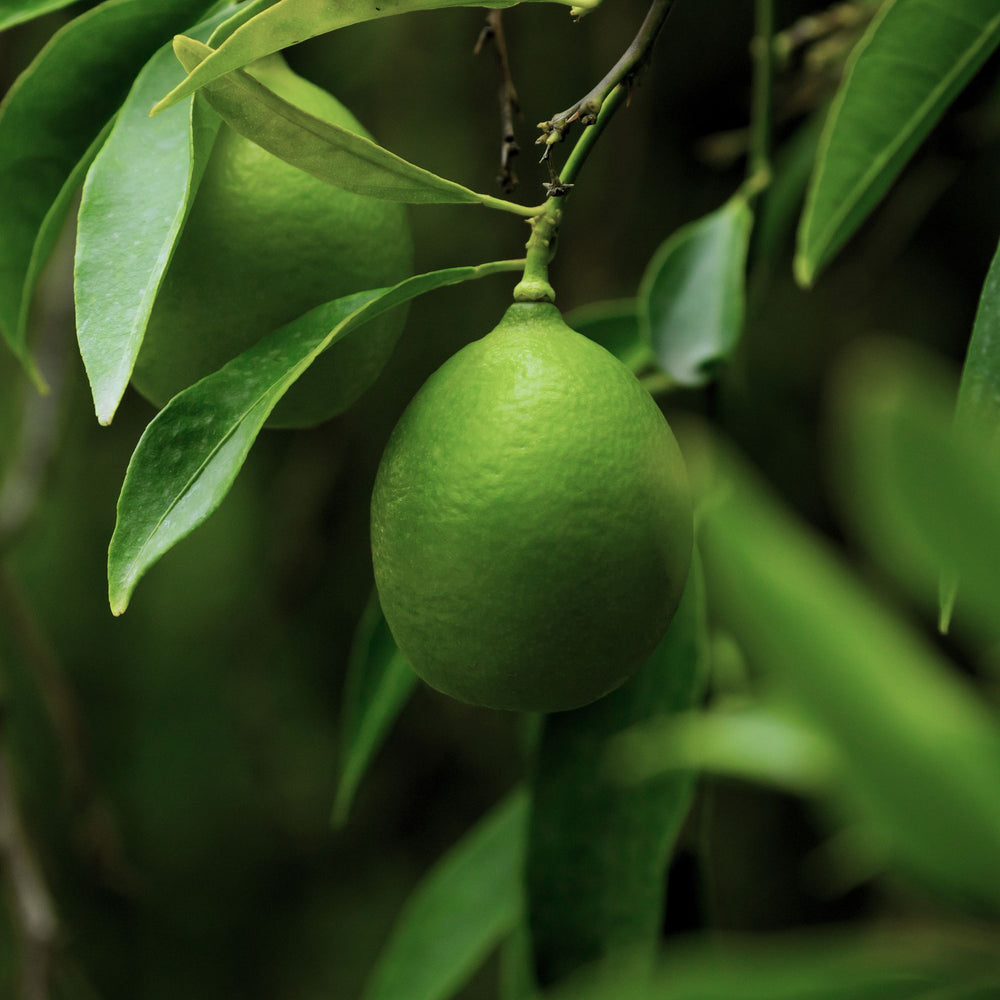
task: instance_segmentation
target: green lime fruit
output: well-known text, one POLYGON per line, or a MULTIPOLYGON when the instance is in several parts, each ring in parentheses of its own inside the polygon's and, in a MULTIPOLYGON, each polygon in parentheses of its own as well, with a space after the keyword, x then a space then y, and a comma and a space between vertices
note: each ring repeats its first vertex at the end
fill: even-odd
POLYGON ((386 620, 399 647, 418 675, 433 687, 462 701, 495 708, 550 712, 580 707, 615 689, 637 670, 661 639, 677 607, 688 571, 692 546, 692 511, 684 461, 665 417, 629 369, 600 346, 570 329, 550 303, 515 303, 492 332, 460 350, 430 377, 408 406, 390 438, 377 473, 372 502, 372 548, 376 585, 386 620))
MULTIPOLYGON (((133 374, 133 385, 154 404, 161 407, 176 393, 215 370, 267 334, 318 305, 353 292, 394 284, 412 272, 412 241, 403 205, 356 195, 323 182, 280 160, 222 123, 190 213, 156 299, 133 374)), ((406 313, 398 309, 378 317, 323 353, 278 404, 269 421, 269 426, 308 427, 346 410, 377 377, 398 341, 406 313)), ((316 116, 363 135, 368 135, 350 112, 326 91, 297 76, 278 55, 254 64, 253 75, 284 98, 316 116)))

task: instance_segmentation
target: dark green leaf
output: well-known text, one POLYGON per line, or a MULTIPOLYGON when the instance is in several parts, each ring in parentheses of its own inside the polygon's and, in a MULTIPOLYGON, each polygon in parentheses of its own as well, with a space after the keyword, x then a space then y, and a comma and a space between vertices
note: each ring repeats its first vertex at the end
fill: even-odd
MULTIPOLYGON (((520 0, 493 0, 477 3, 472 0, 385 0, 377 5, 365 0, 340 0, 336 4, 326 0, 283 0, 274 4, 254 4, 249 20, 244 13, 238 13, 235 30, 222 26, 226 37, 213 55, 195 68, 184 82, 173 90, 154 107, 154 113, 161 111, 213 81, 256 60, 308 39, 349 25, 409 12, 472 6, 503 8, 513 6, 520 0)), ((588 10, 596 6, 599 0, 559 0, 568 5, 588 10)))
POLYGON ((79 0, 5 0, 3 8, 0 12, 0 32, 13 26, 72 5, 79 0))
POLYGON ((665 872, 675 840, 693 797, 694 775, 688 772, 662 775, 638 785, 624 786, 609 774, 604 762, 610 742, 636 723, 691 708, 703 688, 705 643, 703 593, 699 563, 695 559, 681 605, 664 639, 641 670, 622 687, 588 707, 546 716, 534 774, 527 866, 529 919, 535 951, 535 965, 542 987, 557 982, 580 966, 620 947, 637 946, 654 955, 662 919, 665 872))
POLYGON ((655 363, 648 345, 641 335, 636 302, 630 299, 593 303, 578 308, 565 315, 566 322, 573 329, 603 346, 635 372, 655 363))
POLYGON ((357 788, 365 771, 415 687, 417 676, 397 648, 380 609, 377 594, 373 594, 355 635, 347 671, 343 712, 340 772, 332 819, 337 826, 345 823, 357 788))
POLYGON ((799 231, 795 268, 798 281, 807 287, 871 212, 940 117, 1000 42, 1000 10, 994 0, 888 0, 852 54, 843 81, 827 119, 799 231))
POLYGON ((745 268, 753 215, 746 199, 737 194, 718 210, 679 229, 663 243, 650 262, 643 277, 638 299, 641 328, 661 369, 682 386, 701 386, 711 381, 718 366, 728 358, 738 342, 742 329, 745 304, 745 268))
POLYGON ((271 334, 215 372, 174 397, 146 429, 129 464, 118 505, 118 519, 109 550, 109 596, 113 613, 123 613, 138 579, 157 559, 207 518, 224 498, 268 415, 288 389, 322 351, 380 313, 436 288, 523 267, 523 261, 504 261, 473 267, 452 268, 414 277, 392 287, 354 294, 322 305, 271 334))
POLYGON ((1000 870, 1000 733, 984 706, 926 644, 849 573, 818 539, 783 511, 734 459, 722 453, 716 456, 718 481, 706 486, 704 471, 696 477, 704 499, 700 536, 713 615, 734 634, 758 669, 834 746, 844 762, 844 788, 884 840, 896 864, 952 895, 1000 909, 1000 887, 994 875, 1000 870))
MULTIPOLYGON (((104 425, 110 422, 128 385, 154 301, 213 145, 220 120, 199 101, 189 100, 156 119, 148 119, 151 98, 183 76, 169 43, 155 54, 136 79, 112 132, 87 175, 79 216, 74 278, 78 341, 92 390, 98 420, 104 425)), ((231 6, 193 31, 196 37, 205 38, 230 15, 231 6)))
MULTIPOLYGON (((284 100, 248 73, 240 70, 207 85, 203 92, 213 108, 233 129, 277 156, 321 180, 360 195, 414 204, 451 203, 479 204, 529 215, 530 210, 495 197, 478 193, 409 163, 365 137, 318 118, 284 100)), ((190 71, 212 52, 209 47, 185 36, 174 39, 174 49, 182 64, 190 71)))
POLYGON ((523 911, 522 871, 527 797, 521 789, 510 796, 471 831, 427 874, 407 903, 379 959, 364 994, 364 1000, 447 1000, 514 927, 523 911))
POLYGON ((35 275, 39 269, 39 231, 56 201, 68 202, 65 185, 120 104, 136 72, 166 37, 194 22, 208 5, 206 0, 108 0, 63 27, 50 40, 9 91, 0 109, 0 230, 5 235, 0 244, 0 329, 15 353, 24 358, 26 300, 33 291, 27 284, 35 253, 35 275))

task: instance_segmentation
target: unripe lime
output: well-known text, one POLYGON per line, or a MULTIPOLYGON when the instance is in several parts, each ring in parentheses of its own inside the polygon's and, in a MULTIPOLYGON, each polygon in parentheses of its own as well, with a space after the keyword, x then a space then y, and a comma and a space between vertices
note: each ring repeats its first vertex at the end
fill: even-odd
POLYGON ((469 703, 504 709, 555 711, 581 706, 611 691, 632 675, 661 639, 676 609, 688 571, 692 544, 692 514, 684 463, 676 442, 659 408, 628 369, 603 348, 567 327, 554 305, 517 302, 489 335, 464 347, 431 376, 411 402, 391 436, 378 471, 372 501, 372 551, 377 588, 386 620, 405 658, 429 685, 469 703))
MULTIPOLYGON (((161 407, 170 397, 216 369, 273 330, 322 303, 358 291, 394 284, 411 273, 412 243, 404 206, 354 194, 322 182, 275 157, 222 123, 190 213, 156 299, 133 375, 133 385, 152 402, 161 407)), ((375 380, 396 345, 406 316, 399 308, 376 319, 320 356, 277 406, 269 422, 270 426, 309 426, 343 411, 375 380)), ((253 74, 279 95, 316 116, 360 134, 367 134, 351 113, 327 92, 296 75, 279 56, 253 65, 253 74)))

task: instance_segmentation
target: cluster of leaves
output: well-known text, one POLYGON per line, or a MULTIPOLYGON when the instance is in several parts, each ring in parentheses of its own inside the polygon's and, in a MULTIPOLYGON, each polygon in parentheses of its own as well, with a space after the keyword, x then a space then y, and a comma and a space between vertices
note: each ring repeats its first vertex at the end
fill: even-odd
MULTIPOLYGON (((594 706, 539 722, 530 784, 507 799, 430 872, 408 905, 369 984, 368 1000, 436 1000, 449 996, 498 944, 504 944, 504 993, 511 1000, 533 995, 537 979, 568 997, 865 997, 986 994, 1000 987, 994 955, 1000 860, 1000 730, 995 715, 928 643, 777 503, 724 447, 693 431, 686 439, 701 503, 698 532, 704 568, 693 573, 678 617, 660 647, 632 682, 594 706), (802 794, 827 811, 846 879, 882 874, 919 884, 937 900, 935 921, 900 940, 872 934, 730 947, 727 964, 696 946, 657 960, 663 876, 701 770, 733 775, 802 794), (760 677, 734 698, 715 697, 701 710, 711 662, 707 612, 715 628, 732 636, 760 677)), ((12 89, 0 115, 0 329, 36 381, 27 335, 31 293, 72 201, 86 176, 77 252, 78 331, 99 420, 110 421, 128 382, 150 309, 195 193, 219 120, 321 179, 369 195, 420 204, 471 204, 530 216, 535 210, 471 191, 300 111, 261 86, 244 67, 290 44, 366 19, 458 5, 450 0, 386 0, 382 3, 263 0, 209 7, 205 0, 106 0, 59 31, 12 89), (155 146, 162 181, 151 192, 144 159, 155 146)), ((569 319, 640 371, 658 371, 680 386, 702 386, 714 379, 739 342, 752 238, 764 243, 772 205, 795 206, 808 178, 794 270, 809 286, 870 214, 931 129, 1000 42, 1000 17, 992 0, 888 0, 855 47, 818 139, 811 124, 803 133, 811 172, 778 171, 761 210, 758 185, 748 183, 716 211, 674 233, 651 260, 632 300, 598 305, 569 319)), ((917 597, 935 599, 941 579, 946 617, 956 597, 978 642, 995 643, 1000 480, 983 458, 996 427, 1000 253, 986 281, 960 392, 956 433, 948 393, 907 354, 884 348, 847 367, 836 397, 837 450, 846 516, 874 556, 917 597)), ((222 502, 272 408, 319 353, 378 313, 434 289, 519 266, 502 261, 438 271, 320 306, 170 401, 140 439, 123 488, 108 562, 112 609, 121 613, 142 573, 222 502)), ((345 822, 357 784, 415 685, 374 603, 358 631, 345 704, 343 763, 334 818, 345 822)), ((69 0, 20 0, 0 15, 0 29, 69 4, 69 0)))

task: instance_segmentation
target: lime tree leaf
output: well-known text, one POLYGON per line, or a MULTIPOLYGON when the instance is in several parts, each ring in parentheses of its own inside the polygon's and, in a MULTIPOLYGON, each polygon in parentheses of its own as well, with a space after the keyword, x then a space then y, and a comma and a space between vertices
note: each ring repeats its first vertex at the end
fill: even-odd
MULTIPOLYGON (((326 0, 283 0, 273 4, 254 3, 250 10, 235 15, 234 25, 223 25, 219 32, 226 37, 210 57, 192 69, 187 79, 168 94, 153 108, 153 113, 158 113, 216 79, 266 56, 308 39, 349 25, 410 12, 463 7, 487 7, 498 9, 514 6, 520 0, 490 0, 478 3, 473 0, 385 0, 374 5, 370 0, 338 0, 337 4, 326 0)), ((596 7, 600 0, 558 0, 583 11, 596 7)))
POLYGON ((395 644, 378 602, 377 594, 373 593, 355 634, 347 669, 342 724, 342 742, 340 771, 333 812, 333 821, 337 826, 345 824, 357 788, 364 773, 408 699, 416 684, 416 675, 395 644))
POLYGON ((117 111, 134 75, 166 37, 194 22, 208 5, 207 0, 107 0, 58 30, 14 84, 0 106, 0 283, 0 329, 16 355, 25 358, 25 320, 33 289, 27 282, 40 270, 39 231, 56 201, 68 206, 67 182, 91 151, 95 138, 117 111))
POLYGON ((682 386, 701 386, 711 381, 719 364, 725 361, 736 346, 742 330, 745 305, 745 269, 753 215, 746 198, 737 194, 718 210, 679 229, 661 245, 647 267, 640 286, 638 304, 641 328, 660 368, 682 386))
POLYGON ((270 334, 218 370, 174 397, 146 428, 130 461, 118 504, 118 518, 109 549, 109 595, 112 612, 122 614, 139 578, 159 557, 205 520, 225 497, 265 421, 279 400, 322 351, 378 314, 434 289, 523 267, 523 261, 501 261, 470 267, 452 268, 416 276, 391 287, 356 293, 320 306, 270 334))
POLYGON ((994 875, 1000 870, 1000 731, 987 710, 944 661, 836 560, 823 543, 782 509, 733 457, 721 451, 716 455, 716 482, 702 470, 696 477, 703 502, 700 537, 713 616, 733 635, 783 698, 833 744, 843 761, 844 791, 889 848, 890 862, 954 897, 1000 908, 1000 887, 994 875))
MULTIPOLYGON (((489 195, 479 194, 455 182, 442 178, 399 157, 367 138, 316 117, 284 100, 249 74, 240 70, 206 86, 203 92, 213 108, 233 129, 273 154, 321 180, 360 195, 413 204, 448 203, 481 204, 529 216, 535 211, 489 195)), ((208 46, 184 35, 174 39, 175 53, 187 70, 191 69, 212 52, 208 46)))
POLYGON ((702 771, 747 780, 806 795, 826 794, 839 777, 839 760, 830 740, 786 706, 755 704, 739 708, 720 708, 707 712, 682 713, 667 719, 655 719, 630 728, 609 746, 607 766, 618 780, 634 785, 666 772, 678 770, 702 771))
POLYGON ((72 5, 79 0, 5 0, 3 8, 0 12, 0 31, 5 30, 13 26, 72 5))
POLYGON ((528 795, 518 789, 475 827, 433 867, 410 897, 375 967, 362 1000, 447 1000, 516 925, 523 911, 522 870, 528 795))
MULTIPOLYGON (((151 97, 183 76, 169 42, 152 57, 136 79, 110 135, 87 175, 79 214, 74 279, 78 342, 92 390, 97 418, 102 425, 110 423, 129 382, 154 301, 206 165, 219 125, 218 117, 192 98, 152 121, 147 115, 151 97)), ((196 37, 205 38, 231 14, 232 6, 193 31, 196 37)))
POLYGON ((566 315, 565 321, 573 329, 604 347, 635 372, 654 364, 654 360, 648 345, 641 335, 636 302, 631 299, 592 303, 579 307, 566 315))
POLYGON ((674 843, 693 798, 694 775, 689 772, 666 773, 631 787, 614 780, 604 764, 609 744, 632 725, 654 718, 670 719, 672 713, 689 709, 700 695, 704 684, 705 650, 704 597, 699 562, 695 559, 682 602, 662 642, 636 675, 619 689, 587 707, 546 716, 534 771, 527 861, 528 913, 540 986, 547 987, 609 951, 630 946, 647 950, 650 960, 655 952, 662 920, 665 875, 674 843))
MULTIPOLYGON (((996 460, 998 434, 995 407, 986 383, 969 384, 969 394, 959 402, 960 420, 952 424, 954 383, 928 360, 895 346, 875 344, 846 364, 833 394, 838 464, 837 474, 842 504, 853 527, 879 562, 917 597, 932 605, 941 571, 960 581, 961 606, 988 640, 997 640, 997 608, 1000 604, 1000 472, 996 460)), ((985 349, 989 339, 979 336, 978 345, 985 349)), ((989 306, 978 318, 988 323, 989 306)), ((977 322, 977 332, 982 336, 986 329, 977 322)))
POLYGON ((1000 10, 994 0, 888 0, 849 58, 845 76, 826 121, 799 231, 795 271, 799 283, 807 287, 868 216, 941 116, 1000 42, 1000 10))

